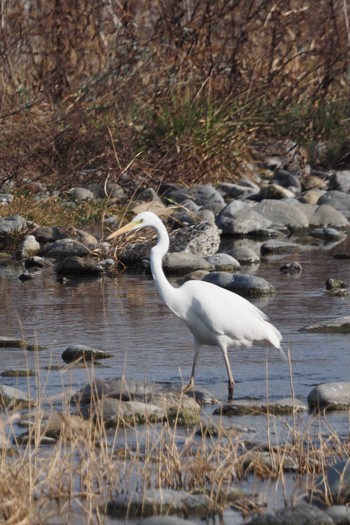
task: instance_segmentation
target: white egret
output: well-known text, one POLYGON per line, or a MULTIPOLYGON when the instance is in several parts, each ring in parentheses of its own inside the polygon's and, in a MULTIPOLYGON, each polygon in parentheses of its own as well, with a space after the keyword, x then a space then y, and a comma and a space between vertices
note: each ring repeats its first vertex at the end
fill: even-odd
POLYGON ((151 227, 157 231, 158 243, 151 249, 150 258, 151 271, 158 293, 166 305, 181 319, 186 323, 194 338, 194 358, 190 380, 184 391, 192 389, 194 385, 197 358, 202 345, 207 345, 219 347, 223 354, 228 376, 228 399, 233 400, 234 381, 227 353, 228 347, 251 346, 254 341, 261 342, 267 342, 281 351, 280 342, 282 338, 280 333, 269 321, 265 314, 246 299, 232 292, 203 281, 188 281, 178 288, 173 287, 166 278, 162 266, 162 259, 169 248, 169 238, 166 228, 158 216, 151 212, 141 212, 132 221, 109 236, 106 240, 110 240, 123 233, 146 227, 151 227))

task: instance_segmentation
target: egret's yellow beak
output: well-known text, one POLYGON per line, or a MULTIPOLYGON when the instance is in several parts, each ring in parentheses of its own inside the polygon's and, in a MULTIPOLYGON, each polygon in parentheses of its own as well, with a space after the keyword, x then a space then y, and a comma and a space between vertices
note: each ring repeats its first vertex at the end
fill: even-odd
POLYGON ((135 221, 132 221, 120 228, 107 237, 106 241, 109 241, 118 236, 122 234, 130 231, 137 226, 138 226, 139 223, 135 221))

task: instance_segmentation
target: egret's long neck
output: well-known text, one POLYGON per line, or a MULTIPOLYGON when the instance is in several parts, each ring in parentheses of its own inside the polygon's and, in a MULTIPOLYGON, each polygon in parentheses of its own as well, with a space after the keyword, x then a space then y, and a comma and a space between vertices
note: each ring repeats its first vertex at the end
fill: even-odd
POLYGON ((168 250, 169 248, 169 238, 166 229, 162 223, 160 222, 157 229, 158 241, 156 245, 152 248, 150 256, 150 263, 152 275, 158 292, 165 303, 167 305, 172 309, 173 298, 176 293, 176 289, 169 283, 164 273, 162 266, 162 259, 168 250))

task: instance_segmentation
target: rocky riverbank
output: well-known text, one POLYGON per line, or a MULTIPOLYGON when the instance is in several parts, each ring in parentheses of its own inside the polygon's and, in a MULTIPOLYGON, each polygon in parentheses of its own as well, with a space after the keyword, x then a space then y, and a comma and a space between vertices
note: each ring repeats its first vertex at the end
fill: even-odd
MULTIPOLYGON (((241 400, 222 405, 207 391, 198 388, 192 397, 182 395, 181 385, 137 382, 122 377, 83 384, 69 400, 65 410, 47 410, 24 391, 1 384, 1 406, 28 428, 22 432, 16 431, 16 448, 5 440, 4 446, 13 451, 37 439, 51 448, 64 441, 73 449, 80 440, 93 441, 93 447, 101 447, 104 439, 112 446, 115 432, 132 433, 131 444, 126 437, 121 451, 120 446, 113 461, 119 461, 122 453, 137 470, 143 470, 152 457, 156 468, 166 469, 165 465, 171 465, 171 473, 159 474, 161 490, 150 482, 142 491, 127 492, 125 487, 112 497, 104 493, 103 512, 112 517, 135 518, 162 513, 197 518, 223 512, 230 507, 262 512, 259 498, 232 487, 249 475, 280 479, 291 474, 298 477, 313 476, 314 480, 293 508, 257 518, 251 523, 348 523, 346 505, 349 501, 348 444, 330 433, 325 416, 327 411, 350 410, 350 383, 343 381, 326 383, 311 388, 306 401, 285 398, 271 402, 241 400), (268 429, 272 418, 276 425, 289 428, 294 418, 293 428, 282 443, 268 435, 262 440, 256 436, 256 428, 234 422, 242 413, 265 418, 268 429), (312 437, 294 422, 309 412, 321 420, 330 444, 320 452, 319 435, 312 437), (174 449, 165 451, 164 443, 158 436, 170 431, 174 449), (150 435, 158 435, 153 448, 145 447, 150 435), (136 432, 149 434, 135 444, 136 432)), ((185 189, 170 184, 161 186, 157 192, 149 188, 139 194, 134 210, 151 209, 162 217, 170 232, 171 248, 164 262, 165 271, 178 279, 201 278, 249 297, 279 293, 269 281, 245 271, 255 265, 257 269, 270 257, 285 256, 280 272, 294 275, 304 272, 297 256, 303 251, 322 246, 338 248, 330 257, 350 258, 350 254, 342 250, 342 241, 348 237, 350 212, 350 171, 297 175, 279 167, 271 168, 269 179, 253 182, 243 180, 238 184, 203 185, 185 189), (227 237, 240 240, 240 246, 228 252, 220 251, 227 237), (254 239, 259 251, 249 245, 249 239, 254 239)), ((20 264, 20 286, 28 286, 42 272, 50 271, 63 285, 78 277, 115 276, 122 265, 134 270, 148 271, 149 250, 155 239, 150 235, 114 246, 81 229, 34 224, 24 216, 4 214, 0 221, 1 266, 20 264)), ((62 366, 88 366, 111 356, 101 348, 75 344, 62 351, 62 366)), ((342 317, 299 327, 307 333, 349 333, 350 323, 345 311, 342 317)), ((5 352, 15 348, 39 353, 40 345, 30 346, 21 336, 13 338, 9 335, 0 339, 0 345, 5 352)), ((89 188, 70 193, 71 206, 78 206, 82 199, 101 199, 89 188)), ((347 296, 347 283, 342 278, 326 284, 327 293, 347 296)), ((119 226, 119 216, 106 215, 103 231, 108 232, 119 226)), ((4 211, 12 194, 3 192, 4 211)))

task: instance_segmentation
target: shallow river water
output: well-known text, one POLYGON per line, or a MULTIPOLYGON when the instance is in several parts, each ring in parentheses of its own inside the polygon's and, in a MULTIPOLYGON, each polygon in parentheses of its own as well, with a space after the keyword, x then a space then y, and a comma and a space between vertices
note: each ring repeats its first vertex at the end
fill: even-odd
MULTIPOLYGON (((46 348, 37 354, 14 349, 0 352, 0 372, 6 369, 34 367, 44 370, 46 366, 63 365, 61 354, 66 347, 74 343, 86 344, 111 353, 113 358, 103 361, 94 371, 96 377, 116 377, 123 373, 129 378, 155 381, 186 382, 190 374, 193 356, 192 337, 185 325, 171 313, 158 297, 152 279, 147 275, 123 273, 113 279, 104 277, 94 279, 72 280, 65 284, 56 281, 53 269, 45 270, 31 281, 23 283, 17 279, 22 267, 0 265, 0 336, 22 336, 30 343, 38 343, 46 348)), ((325 292, 325 281, 331 277, 339 277, 350 284, 350 261, 333 259, 335 253, 350 252, 350 240, 346 240, 336 245, 306 246, 293 255, 265 258, 261 264, 241 271, 253 272, 271 282, 278 291, 275 296, 252 301, 265 312, 283 335, 285 352, 290 352, 295 396, 305 402, 308 394, 314 385, 325 382, 350 380, 350 352, 349 335, 304 333, 299 328, 325 319, 349 315, 349 297, 337 297, 325 292), (294 276, 286 275, 278 271, 282 263, 297 259, 303 267, 302 274, 294 276)), ((238 399, 251 397, 266 398, 266 375, 268 375, 268 395, 271 400, 290 396, 291 388, 289 367, 276 350, 254 346, 250 349, 231 350, 230 358, 236 385, 235 395, 238 399)), ((227 380, 223 357, 218 349, 203 346, 197 368, 197 383, 206 387, 221 401, 227 401, 227 380)), ((39 385, 47 396, 54 396, 62 391, 62 384, 71 384, 77 388, 88 381, 85 370, 74 369, 65 374, 51 370, 49 381, 45 381, 45 370, 41 374, 39 385)), ((331 416, 331 421, 342 436, 349 432, 348 414, 331 416)), ((21 388, 27 387, 27 379, 1 378, 3 383, 21 388)), ((38 379, 33 379, 33 388, 38 388, 38 379)), ((226 241, 226 249, 233 245, 226 241)))

